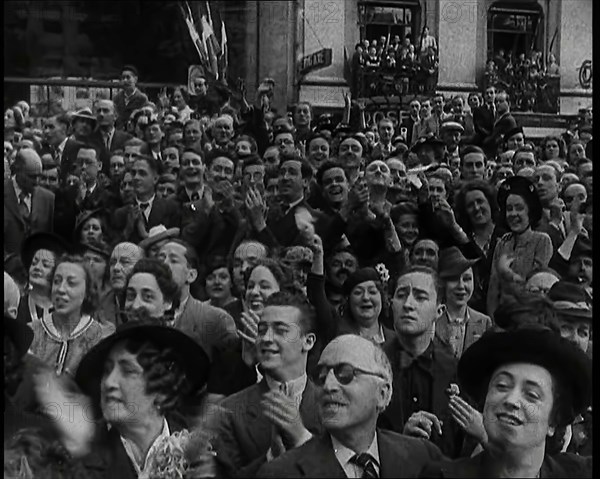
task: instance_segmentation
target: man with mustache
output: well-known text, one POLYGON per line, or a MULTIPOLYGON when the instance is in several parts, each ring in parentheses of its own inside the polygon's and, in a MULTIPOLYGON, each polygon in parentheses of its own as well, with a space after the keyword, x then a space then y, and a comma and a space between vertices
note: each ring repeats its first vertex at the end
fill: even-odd
POLYGON ((325 432, 263 466, 255 477, 401 477, 417 477, 426 464, 442 456, 438 448, 431 443, 377 428, 377 418, 388 405, 392 395, 392 369, 389 361, 383 352, 370 341, 355 335, 342 335, 330 342, 323 350, 314 377, 316 388, 318 410, 325 432))

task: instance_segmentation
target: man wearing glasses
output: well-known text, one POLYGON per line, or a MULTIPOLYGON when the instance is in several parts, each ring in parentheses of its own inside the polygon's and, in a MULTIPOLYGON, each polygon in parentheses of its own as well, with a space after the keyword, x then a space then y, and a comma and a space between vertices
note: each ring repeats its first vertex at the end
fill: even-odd
POLYGON ((256 477, 342 477, 359 478, 396 477, 418 477, 425 464, 441 456, 439 449, 431 443, 377 428, 377 419, 389 403, 392 396, 392 368, 384 352, 371 341, 356 335, 342 335, 331 341, 324 349, 314 375, 318 409, 326 433, 314 437, 301 446, 292 450, 263 466, 258 472, 256 477))
POLYGON ((4 247, 5 253, 13 253, 20 254, 22 243, 28 235, 38 232, 53 232, 54 226, 54 209, 55 195, 50 191, 38 186, 42 173, 42 161, 34 149, 24 149, 18 152, 13 165, 14 176, 4 182, 4 247))

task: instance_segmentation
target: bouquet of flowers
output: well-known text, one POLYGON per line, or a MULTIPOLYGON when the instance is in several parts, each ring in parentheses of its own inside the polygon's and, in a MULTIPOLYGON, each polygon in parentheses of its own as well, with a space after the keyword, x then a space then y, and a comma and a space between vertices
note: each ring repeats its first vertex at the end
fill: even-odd
POLYGON ((160 440, 149 458, 145 473, 141 475, 139 479, 196 479, 216 476, 214 459, 216 454, 212 449, 209 439, 209 435, 205 432, 198 430, 189 431, 185 429, 160 440))

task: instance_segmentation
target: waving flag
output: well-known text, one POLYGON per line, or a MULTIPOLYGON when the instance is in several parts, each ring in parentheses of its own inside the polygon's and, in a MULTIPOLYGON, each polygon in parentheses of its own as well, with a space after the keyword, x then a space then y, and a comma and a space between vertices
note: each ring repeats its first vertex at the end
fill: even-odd
POLYGON ((221 54, 219 58, 219 62, 220 76, 223 81, 226 81, 227 76, 228 64, 228 53, 227 38, 225 24, 223 20, 221 20, 221 54))

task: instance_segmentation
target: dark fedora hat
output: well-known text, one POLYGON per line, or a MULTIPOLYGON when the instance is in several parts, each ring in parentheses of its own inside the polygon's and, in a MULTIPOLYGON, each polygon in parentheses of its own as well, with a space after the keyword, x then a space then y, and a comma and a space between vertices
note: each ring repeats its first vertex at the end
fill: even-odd
POLYGON ((570 256, 570 260, 574 260, 581 257, 590 257, 591 259, 593 253, 591 240, 587 237, 578 234, 575 243, 570 256))
POLYGON ((26 270, 28 270, 35 254, 38 250, 43 249, 53 252, 57 257, 69 251, 70 247, 61 237, 52 233, 42 232, 38 232, 27 237, 23 243, 21 251, 21 261, 26 270))
POLYGON ((439 147, 445 146, 444 142, 438 138, 432 135, 424 136, 419 138, 416 142, 411 148, 410 151, 416 153, 424 146, 439 147))
POLYGON ((206 383, 210 368, 210 361, 205 351, 198 343, 185 333, 175 328, 163 325, 155 321, 131 321, 118 327, 115 332, 105 338, 95 346, 83 357, 76 373, 75 380, 85 394, 92 395, 97 393, 107 358, 113 348, 118 342, 129 339, 149 341, 159 348, 171 348, 179 358, 180 364, 193 391, 201 389, 206 383))
POLYGON ((505 210, 507 198, 512 194, 521 196, 524 200, 528 207, 530 223, 532 227, 536 227, 542 217, 543 209, 534 184, 529 178, 521 176, 513 176, 505 180, 500 184, 497 197, 499 206, 502 212, 505 210))
POLYGON ((83 255, 85 252, 89 251, 98 254, 107 259, 111 257, 112 249, 105 241, 99 240, 101 241, 90 241, 83 243, 79 246, 78 252, 83 255))
POLYGON ((523 128, 521 126, 517 126, 517 127, 511 129, 504 134, 503 139, 505 142, 513 136, 519 133, 524 134, 523 128))
POLYGON ((479 261, 480 258, 472 259, 467 259, 457 246, 451 246, 453 247, 446 248, 440 251, 438 265, 439 277, 443 279, 454 278, 460 276, 465 271, 479 261))
POLYGON ((364 282, 371 281, 380 282, 381 278, 375 269, 371 267, 367 267, 358 269, 348 276, 343 285, 343 292, 345 296, 349 296, 354 288, 356 286, 364 282))
POLYGON ((562 424, 558 424, 559 427, 568 425, 591 404, 592 380, 592 369, 590 359, 581 349, 548 328, 537 326, 530 326, 507 332, 487 332, 463 353, 458 364, 457 373, 460 389, 481 406, 483 406, 492 374, 502 365, 514 363, 526 363, 538 365, 548 370, 555 380, 563 386, 565 393, 560 399, 561 406, 559 416, 562 424))
POLYGON ((15 347, 19 357, 25 356, 33 340, 34 335, 33 331, 25 321, 15 319, 5 314, 4 317, 4 335, 9 337, 9 338, 15 347))
POLYGON ((131 72, 134 76, 138 77, 139 75, 138 71, 136 67, 130 64, 126 65, 125 64, 121 70, 122 72, 127 71, 131 72))
POLYGON ((554 310, 561 318, 574 320, 583 319, 592 320, 592 309, 587 300, 587 295, 583 287, 570 281, 560 280, 553 285, 547 294, 547 298, 554 310))

